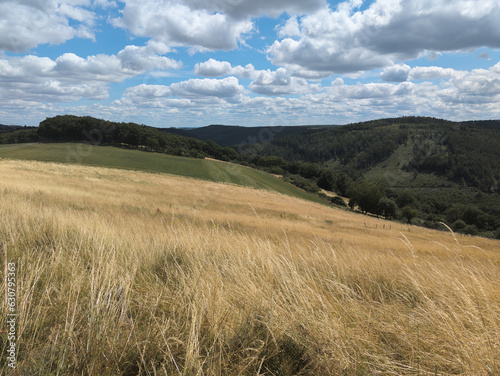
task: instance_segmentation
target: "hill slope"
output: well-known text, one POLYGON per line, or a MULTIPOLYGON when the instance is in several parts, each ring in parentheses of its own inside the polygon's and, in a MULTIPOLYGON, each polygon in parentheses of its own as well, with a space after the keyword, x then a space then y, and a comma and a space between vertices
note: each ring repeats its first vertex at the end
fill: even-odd
MULTIPOLYGON (((480 238, 457 236, 359 215, 263 190, 183 178, 174 176, 74 165, 27 161, 1 160, 0 169, 0 241, 5 251, 0 254, 1 264, 15 263, 18 322, 15 329, 20 343, 17 374, 114 375, 201 374, 209 376, 252 375, 408 375, 424 374, 489 376, 500 374, 500 257, 499 242, 480 238)), ((7 304, 1 304, 0 311, 2 326, 7 327, 7 304)), ((0 332, 1 343, 8 344, 6 329, 0 332)), ((0 367, 6 370, 6 355, 0 359, 0 367)), ((7 292, 6 278, 0 279, 1 288, 7 292)))
MULTIPOLYGON (((488 191, 499 190, 500 170, 500 121, 467 122, 459 123, 431 118, 408 117, 395 119, 384 119, 323 130, 300 135, 289 135, 274 139, 262 149, 261 154, 279 156, 289 161, 302 161, 319 163, 349 171, 353 174, 364 173, 398 153, 399 164, 397 169, 401 171, 437 174, 450 181, 459 182, 488 191)), ((412 182, 405 182, 410 187, 412 182)))
POLYGON ((85 165, 117 168, 150 172, 165 173, 211 181, 235 184, 261 189, 265 189, 292 196, 319 202, 319 199, 269 174, 252 168, 219 161, 171 156, 163 154, 101 146, 70 143, 59 143, 57 144, 28 144, 0 145, 0 158, 5 158, 64 163, 76 163, 85 165))
POLYGON ((211 140, 222 146, 235 146, 241 150, 245 150, 250 145, 258 143, 269 142, 276 138, 291 135, 295 135, 306 134, 333 126, 265 126, 247 127, 239 126, 211 125, 210 126, 186 130, 184 133, 203 140, 211 140))
MULTIPOLYGON (((445 221, 456 230, 474 234, 480 232, 488 236, 500 236, 500 147, 500 121, 490 121, 457 123, 438 119, 409 117, 396 119, 384 119, 334 128, 301 135, 291 135, 277 138, 255 150, 272 169, 274 165, 289 171, 291 166, 301 175, 313 180, 322 188, 333 190, 352 199, 353 205, 360 205, 361 210, 383 215, 386 206, 378 205, 378 199, 393 201, 391 213, 385 215, 390 217, 397 216, 417 221, 428 226, 437 226, 438 222, 445 221), (370 192, 371 199, 363 200, 363 192, 370 192), (303 165, 295 169, 293 162, 303 165), (400 215, 394 205, 394 201, 399 207, 400 215), (400 212, 406 207, 406 215, 400 212), (287 165, 283 165, 283 160, 289 161, 287 165)), ((257 164, 260 158, 254 157, 257 164)))
POLYGON ((442 227, 439 222, 447 222, 456 231, 500 238, 500 121, 475 121, 458 123, 439 119, 420 117, 408 117, 378 120, 336 127, 263 127, 251 128, 214 125, 193 130, 161 130, 143 125, 128 123, 114 123, 88 117, 68 116, 45 119, 38 129, 22 129, 0 135, 0 143, 47 141, 66 141, 77 142, 83 139, 93 144, 102 144, 197 158, 208 157, 254 167, 276 175, 283 175, 285 180, 311 193, 324 189, 349 198, 351 207, 385 217, 408 221, 434 228, 442 227), (238 149, 217 145, 213 139, 225 145, 239 143, 238 149), (184 137, 188 134, 209 140, 184 137))

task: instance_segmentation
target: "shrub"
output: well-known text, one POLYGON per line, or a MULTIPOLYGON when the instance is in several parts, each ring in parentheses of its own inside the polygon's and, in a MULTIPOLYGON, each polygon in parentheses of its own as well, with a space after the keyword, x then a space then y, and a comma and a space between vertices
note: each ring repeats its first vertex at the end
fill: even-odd
POLYGON ((347 207, 347 205, 343 199, 340 196, 330 197, 330 202, 335 205, 343 207, 347 207))
POLYGON ((463 230, 462 232, 469 235, 476 235, 478 233, 478 229, 477 226, 473 225, 467 225, 463 230))
POLYGON ((451 226, 454 231, 460 231, 464 229, 467 225, 463 220, 457 220, 451 226))
POLYGON ((389 219, 395 217, 398 209, 397 204, 392 200, 384 197, 379 200, 378 204, 380 211, 384 216, 385 218, 389 219))
POLYGON ((416 217, 418 214, 418 212, 413 208, 409 206, 405 206, 402 210, 402 214, 404 218, 409 222, 407 223, 411 223, 412 219, 416 217))

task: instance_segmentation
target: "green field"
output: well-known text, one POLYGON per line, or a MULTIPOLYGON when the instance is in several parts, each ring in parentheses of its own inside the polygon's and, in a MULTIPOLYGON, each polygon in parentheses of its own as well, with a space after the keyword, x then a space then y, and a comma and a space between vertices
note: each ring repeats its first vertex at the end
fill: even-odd
POLYGON ((43 144, 32 144, 16 144, 0 145, 0 158, 4 158, 62 163, 73 163, 91 166, 105 167, 135 170, 157 173, 164 173, 217 182, 227 183, 274 191, 291 196, 318 202, 323 202, 318 198, 309 194, 267 173, 251 168, 218 161, 171 156, 164 154, 124 149, 113 147, 99 146, 71 143, 43 144))

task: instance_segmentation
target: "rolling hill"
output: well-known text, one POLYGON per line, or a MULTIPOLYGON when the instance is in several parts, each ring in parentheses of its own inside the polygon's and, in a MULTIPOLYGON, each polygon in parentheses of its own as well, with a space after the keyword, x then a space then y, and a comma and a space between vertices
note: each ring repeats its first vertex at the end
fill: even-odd
MULTIPOLYGON (((359 191, 368 183, 376 187, 369 192, 381 192, 371 196, 394 201, 401 210, 407 207, 408 219, 430 227, 437 227, 439 222, 445 221, 456 230, 471 234, 482 233, 487 236, 500 236, 500 121, 454 122, 431 118, 406 117, 395 119, 384 119, 334 128, 301 135, 290 135, 277 138, 254 150, 262 157, 266 156, 276 162, 276 166, 281 167, 284 161, 288 161, 288 166, 293 166, 293 162, 302 164, 303 175, 316 182, 322 188, 333 190, 352 199, 355 206, 361 203, 359 191)), ((375 202, 365 206, 364 210, 377 214, 383 214, 383 208, 375 202)), ((260 159, 253 157, 257 164, 260 159)))
POLYGON ((238 149, 243 150, 249 145, 260 143, 269 142, 278 137, 290 135, 299 135, 306 134, 329 128, 333 126, 269 126, 244 127, 239 126, 215 125, 211 125, 206 127, 196 128, 183 131, 182 135, 194 137, 204 140, 211 140, 222 146, 234 146, 238 149))
MULTIPOLYGON (((95 144, 197 158, 207 157, 252 167, 280 176, 286 181, 308 192, 316 194, 322 189, 348 198, 351 207, 360 211, 434 228, 441 228, 440 222, 445 222, 456 231, 468 234, 500 238, 500 121, 481 121, 457 122, 425 117, 408 117, 377 120, 343 126, 265 127, 252 128, 216 125, 195 129, 160 129, 132 123, 115 123, 92 118, 66 115, 45 119, 38 129, 21 129, 0 134, 0 143, 33 142, 88 142, 95 144), (236 144, 240 144, 234 148, 225 145, 236 144)), ((210 174, 202 171, 193 165, 194 174, 204 179, 210 178, 210 174)), ((235 177, 220 177, 227 180, 238 183, 235 177)))
POLYGON ((0 145, 0 158, 28 160, 63 163, 75 163, 84 165, 108 167, 157 173, 165 173, 210 181, 241 185, 261 189, 271 190, 280 193, 317 202, 322 202, 318 198, 299 189, 267 173, 252 168, 214 160, 189 158, 173 156, 157 153, 123 149, 106 146, 96 146, 85 144, 72 143, 34 144, 24 143, 11 145, 0 145))
MULTIPOLYGON (((0 163, 0 242, 3 248, 0 261, 15 271, 18 357, 16 375, 195 375, 220 376, 281 375, 464 375, 491 376, 500 373, 500 249, 498 241, 435 231, 369 217, 264 190, 162 174, 68 164, 2 159, 0 163)), ((0 305, 0 322, 7 328, 7 303, 0 305)), ((3 353, 7 353, 7 329, 0 332, 3 353)), ((6 370, 6 356, 0 357, 0 369, 6 370)), ((7 292, 7 278, 0 279, 1 288, 7 292)))

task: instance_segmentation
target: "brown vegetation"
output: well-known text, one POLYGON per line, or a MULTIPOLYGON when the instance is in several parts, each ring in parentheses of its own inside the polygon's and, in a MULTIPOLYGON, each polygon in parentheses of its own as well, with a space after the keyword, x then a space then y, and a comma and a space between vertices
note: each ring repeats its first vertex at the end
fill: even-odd
MULTIPOLYGON (((16 262, 18 270, 18 374, 139 375, 428 375, 494 375, 500 373, 500 245, 498 241, 467 237, 388 222, 261 190, 169 176, 108 169, 33 162, 1 160, 0 165, 0 238, 3 262, 16 262)), ((6 328, 6 304, 1 305, 2 328, 6 328)), ((0 366, 6 368, 3 354, 0 366)))

